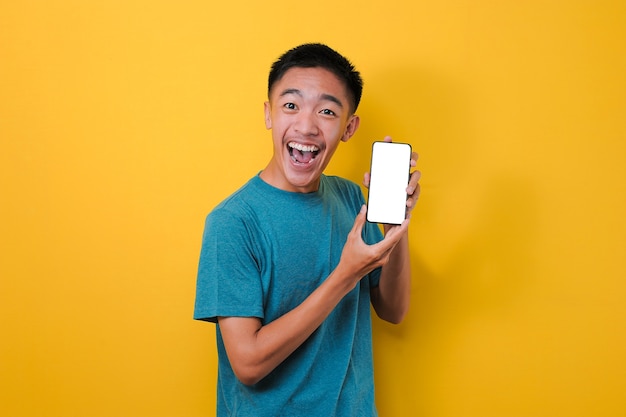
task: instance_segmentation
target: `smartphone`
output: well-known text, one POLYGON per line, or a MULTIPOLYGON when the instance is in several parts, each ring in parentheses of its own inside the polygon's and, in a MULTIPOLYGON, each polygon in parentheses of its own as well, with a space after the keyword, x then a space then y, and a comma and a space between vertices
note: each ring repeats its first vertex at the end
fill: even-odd
POLYGON ((367 220, 372 223, 395 224, 400 224, 405 220, 406 214, 407 187, 410 175, 410 163, 412 151, 411 145, 406 143, 384 142, 378 141, 373 143, 370 171, 370 180, 367 207, 367 220))

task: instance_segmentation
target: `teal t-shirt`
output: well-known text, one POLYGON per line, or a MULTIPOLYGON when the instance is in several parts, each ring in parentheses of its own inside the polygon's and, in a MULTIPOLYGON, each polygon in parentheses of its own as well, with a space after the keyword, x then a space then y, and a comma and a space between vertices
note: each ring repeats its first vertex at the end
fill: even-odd
MULTIPOLYGON (((345 242, 364 200, 359 185, 338 177, 322 176, 319 191, 311 193, 291 193, 270 186, 257 175, 213 210, 206 221, 198 273, 194 319, 216 322, 220 316, 258 317, 265 325, 296 307, 324 281, 338 264, 345 242)), ((378 285, 380 273, 378 268, 364 278, 340 303, 308 340, 270 374, 254 386, 245 386, 235 376, 227 358, 219 328, 217 324, 218 374, 217 416, 275 417, 280 416, 368 417, 377 416, 374 398, 370 308, 370 287, 378 285)), ((362 234, 368 245, 380 241, 383 235, 377 225, 367 223, 362 234)))

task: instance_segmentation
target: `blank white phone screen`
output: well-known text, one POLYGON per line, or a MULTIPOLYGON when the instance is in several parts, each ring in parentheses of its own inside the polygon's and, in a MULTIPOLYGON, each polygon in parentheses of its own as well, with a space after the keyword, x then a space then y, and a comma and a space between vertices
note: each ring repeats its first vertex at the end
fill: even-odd
POLYGON ((405 143, 381 142, 374 142, 372 149, 372 155, 370 171, 370 181, 368 195, 368 201, 367 220, 373 223, 400 224, 405 220, 407 195, 406 190, 408 184, 410 172, 411 146, 405 143))

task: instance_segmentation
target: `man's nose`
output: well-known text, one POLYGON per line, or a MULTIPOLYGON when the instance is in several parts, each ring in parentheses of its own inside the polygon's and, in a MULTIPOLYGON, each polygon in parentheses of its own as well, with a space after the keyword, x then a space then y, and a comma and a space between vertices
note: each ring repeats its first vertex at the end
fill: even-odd
POLYGON ((319 132, 317 124, 316 115, 311 112, 299 112, 295 125, 295 130, 300 134, 306 136, 316 136, 319 132))

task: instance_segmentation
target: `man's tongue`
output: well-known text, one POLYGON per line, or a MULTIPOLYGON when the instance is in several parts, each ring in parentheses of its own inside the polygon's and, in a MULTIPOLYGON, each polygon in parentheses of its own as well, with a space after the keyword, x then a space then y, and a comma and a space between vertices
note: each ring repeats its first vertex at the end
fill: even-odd
POLYGON ((305 151, 300 151, 300 150, 294 148, 292 151, 293 158, 299 163, 308 163, 312 160, 314 156, 313 152, 305 151))

